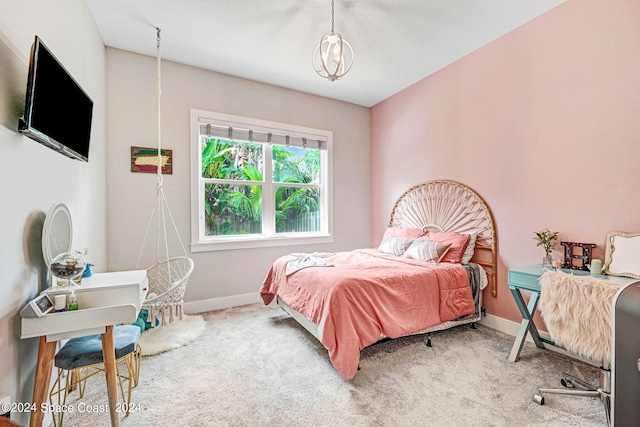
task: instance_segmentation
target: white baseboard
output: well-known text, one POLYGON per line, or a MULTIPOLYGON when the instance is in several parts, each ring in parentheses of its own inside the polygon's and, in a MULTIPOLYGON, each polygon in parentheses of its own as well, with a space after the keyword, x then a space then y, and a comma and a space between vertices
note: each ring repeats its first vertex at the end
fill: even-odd
POLYGON ((482 325, 499 331, 510 335, 515 337, 519 329, 520 324, 507 319, 501 318, 491 314, 487 314, 478 322, 482 325))
POLYGON ((239 306, 253 304, 261 301, 258 292, 257 292, 227 297, 215 298, 191 302, 185 302, 183 307, 185 314, 196 314, 210 311, 217 310, 239 306))
MULTIPOLYGON (((520 327, 520 323, 512 321, 489 314, 487 314, 479 323, 483 325, 507 334, 515 337, 517 334, 520 327)), ((600 363, 584 358, 572 353, 568 352, 562 348, 546 343, 544 348, 584 362, 598 367, 600 363)), ((539 335, 544 339, 551 340, 549 333, 544 331, 538 331, 539 335)), ((533 340, 530 334, 527 334, 526 341, 533 343, 533 340)))
MULTIPOLYGON (((520 327, 520 323, 512 321, 489 314, 485 315, 479 323, 483 325, 499 331, 515 337, 518 332, 520 327)), ((551 339, 548 333, 543 331, 539 331, 540 336, 546 339, 551 339)), ((530 342, 534 342, 533 341, 528 333, 526 340, 530 342)))

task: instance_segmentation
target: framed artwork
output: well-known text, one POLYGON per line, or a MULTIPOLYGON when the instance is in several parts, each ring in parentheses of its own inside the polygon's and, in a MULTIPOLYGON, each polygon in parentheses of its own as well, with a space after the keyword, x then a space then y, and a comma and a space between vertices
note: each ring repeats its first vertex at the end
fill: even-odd
MULTIPOLYGON (((131 146, 131 172, 152 173, 157 173, 158 157, 158 150, 154 148, 137 147, 131 146)), ((161 149, 161 162, 162 174, 172 174, 172 150, 166 149, 161 149)))

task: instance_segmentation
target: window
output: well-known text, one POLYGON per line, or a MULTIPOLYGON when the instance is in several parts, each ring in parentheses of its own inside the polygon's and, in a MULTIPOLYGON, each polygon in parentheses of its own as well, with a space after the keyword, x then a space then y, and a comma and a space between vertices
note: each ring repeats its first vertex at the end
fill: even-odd
POLYGON ((198 110, 191 110, 192 142, 191 156, 192 196, 192 251, 200 251, 331 242, 331 158, 332 132, 198 110))

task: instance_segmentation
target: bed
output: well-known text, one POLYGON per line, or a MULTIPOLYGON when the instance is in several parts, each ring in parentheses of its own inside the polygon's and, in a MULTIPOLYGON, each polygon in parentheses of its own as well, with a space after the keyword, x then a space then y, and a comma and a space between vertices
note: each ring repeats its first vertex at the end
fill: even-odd
POLYGON ((497 245, 495 224, 489 207, 477 193, 463 184, 446 180, 434 180, 415 185, 402 194, 393 207, 382 241, 378 247, 337 253, 290 254, 274 261, 259 291, 265 305, 274 301, 322 343, 328 351, 330 360, 345 382, 357 374, 360 350, 382 339, 428 333, 478 321, 481 317, 483 289, 488 286, 492 295, 496 297, 497 245))

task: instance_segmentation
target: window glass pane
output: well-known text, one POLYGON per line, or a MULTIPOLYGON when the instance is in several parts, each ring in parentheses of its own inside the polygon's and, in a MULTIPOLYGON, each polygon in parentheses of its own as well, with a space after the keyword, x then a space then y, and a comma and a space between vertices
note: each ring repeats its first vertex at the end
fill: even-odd
POLYGON ((296 147, 273 145, 272 149, 273 169, 273 181, 287 183, 309 183, 318 184, 320 175, 320 151, 316 149, 304 149, 296 147))
POLYGON ((302 188, 279 186, 275 187, 276 207, 276 233, 303 232, 313 232, 320 231, 320 189, 316 188, 302 188))
POLYGON ((234 185, 212 184, 205 184, 205 235, 210 236, 245 234, 262 234, 262 185, 234 185))
POLYGON ((202 178, 211 178, 241 180, 262 181, 263 177, 263 145, 258 143, 241 142, 215 138, 202 137, 200 146, 202 154, 202 178))

